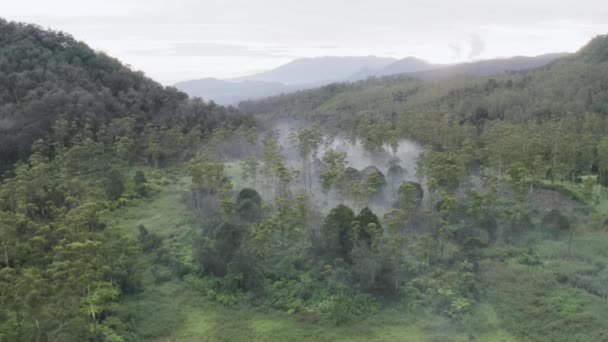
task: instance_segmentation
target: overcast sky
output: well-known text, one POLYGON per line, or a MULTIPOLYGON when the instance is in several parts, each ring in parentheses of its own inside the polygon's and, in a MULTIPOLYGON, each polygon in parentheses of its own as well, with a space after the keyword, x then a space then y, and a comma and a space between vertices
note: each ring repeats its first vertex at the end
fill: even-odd
POLYGON ((551 52, 575 51, 595 35, 608 33, 608 0, 372 0, 113 0, 20 0, 16 1, 0 0, 1 8, 0 15, 6 19, 35 23, 41 26, 66 31, 95 48, 104 51, 165 84, 171 84, 182 80, 209 77, 227 78, 245 75, 272 68, 300 57, 359 55, 372 55, 398 57, 414 56, 438 63, 447 63, 516 55, 535 55, 551 52))

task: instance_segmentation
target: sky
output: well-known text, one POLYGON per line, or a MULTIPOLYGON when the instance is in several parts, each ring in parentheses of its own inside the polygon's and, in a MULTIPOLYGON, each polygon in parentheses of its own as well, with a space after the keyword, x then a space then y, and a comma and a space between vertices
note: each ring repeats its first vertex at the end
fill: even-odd
POLYGON ((413 56, 437 63, 452 63, 519 55, 530 56, 553 52, 574 52, 596 35, 608 33, 608 1, 602 0, 307 0, 84 0, 0 0, 0 16, 8 20, 34 23, 43 27, 67 32, 98 50, 105 52, 166 85, 185 80, 209 77, 222 78, 238 77, 274 68, 297 58, 323 56, 362 56, 373 55, 399 58, 413 56))

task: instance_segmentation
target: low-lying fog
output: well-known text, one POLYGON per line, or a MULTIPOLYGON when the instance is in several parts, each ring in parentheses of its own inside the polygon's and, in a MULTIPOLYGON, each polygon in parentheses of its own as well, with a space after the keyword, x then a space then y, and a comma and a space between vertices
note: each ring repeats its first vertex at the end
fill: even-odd
MULTIPOLYGON (((380 151, 370 151, 364 148, 360 140, 354 142, 343 135, 339 134, 335 136, 324 135, 324 143, 318 148, 317 156, 320 160, 327 150, 332 149, 339 152, 343 152, 347 153, 347 167, 351 167, 360 170, 372 165, 378 168, 385 176, 389 167, 389 163, 393 158, 398 158, 400 166, 406 170, 407 179, 411 180, 415 179, 416 169, 416 161, 422 149, 420 145, 412 141, 405 139, 400 140, 396 151, 388 151, 384 149, 380 151)), ((297 149, 290 140, 289 135, 294 131, 308 126, 301 123, 281 122, 274 125, 271 130, 278 133, 278 139, 282 149, 283 155, 290 161, 300 161, 299 153, 297 149)))
MULTIPOLYGON (((316 199, 319 205, 326 206, 338 203, 346 203, 356 207, 360 206, 353 195, 346 195, 333 191, 328 194, 322 192, 319 176, 324 165, 321 161, 325 153, 330 149, 346 153, 346 163, 345 168, 355 168, 357 176, 365 178, 374 167, 381 172, 387 184, 366 203, 380 209, 388 209, 394 204, 399 186, 403 181, 417 181, 416 174, 416 167, 417 159, 422 149, 421 145, 406 139, 401 139, 395 149, 386 147, 379 150, 371 151, 365 148, 361 141, 347 138, 344 134, 331 135, 319 128, 321 132, 326 133, 323 137, 323 142, 319 147, 316 154, 311 156, 312 168, 309 181, 305 180, 302 159, 291 135, 301 129, 313 126, 297 122, 287 122, 283 121, 275 124, 259 134, 256 145, 249 142, 242 136, 236 136, 221 144, 219 155, 222 160, 237 163, 252 158, 256 158, 261 166, 263 162, 263 139, 269 133, 274 132, 286 163, 294 172, 294 179, 290 186, 292 193, 307 193, 316 199)), ((273 199, 272 191, 260 182, 249 182, 237 185, 255 187, 267 201, 273 199)))

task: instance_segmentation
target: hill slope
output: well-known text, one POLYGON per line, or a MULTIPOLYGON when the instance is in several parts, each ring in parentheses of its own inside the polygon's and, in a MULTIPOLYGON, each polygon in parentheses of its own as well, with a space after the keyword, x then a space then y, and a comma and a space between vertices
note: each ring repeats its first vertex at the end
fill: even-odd
POLYGON ((187 95, 173 88, 165 88, 140 72, 132 71, 117 60, 94 50, 65 33, 41 30, 38 26, 10 22, 0 19, 0 162, 0 174, 17 161, 28 156, 30 147, 35 140, 49 137, 54 120, 60 118, 73 122, 73 132, 86 125, 95 133, 110 120, 128 116, 135 119, 140 131, 148 123, 169 127, 182 124, 193 126, 200 123, 205 130, 224 124, 225 119, 240 116, 236 111, 196 101, 190 101, 187 95))
POLYGON ((448 79, 453 77, 465 75, 474 76, 485 76, 498 75, 507 72, 514 72, 528 70, 538 68, 547 65, 569 55, 566 53, 554 53, 530 57, 519 56, 517 57, 495 59, 437 67, 431 70, 424 70, 413 72, 401 73, 414 78, 429 80, 435 80, 448 79))

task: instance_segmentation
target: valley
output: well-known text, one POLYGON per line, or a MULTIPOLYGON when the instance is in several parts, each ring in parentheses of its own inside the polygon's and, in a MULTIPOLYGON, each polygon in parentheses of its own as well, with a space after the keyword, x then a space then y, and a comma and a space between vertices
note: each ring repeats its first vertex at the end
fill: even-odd
MULTIPOLYGON (((368 78, 352 82, 338 78, 361 70, 360 60, 342 63, 327 84, 225 107, 160 84, 65 33, 0 19, 0 336, 0 341, 527 341, 604 341, 608 334, 608 35, 597 36, 573 55, 550 55, 541 63, 517 60, 528 66, 516 71, 497 66, 453 66, 430 70, 368 78)), ((296 77, 284 69, 263 74, 267 77, 296 77)), ((374 60, 378 71, 399 61, 374 60)))

